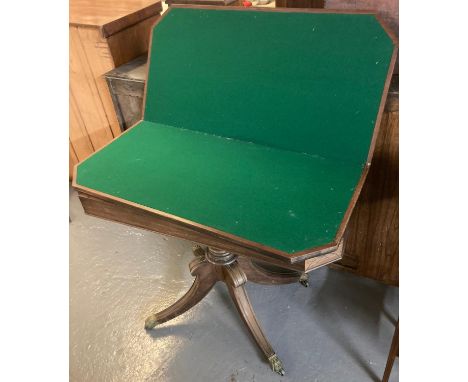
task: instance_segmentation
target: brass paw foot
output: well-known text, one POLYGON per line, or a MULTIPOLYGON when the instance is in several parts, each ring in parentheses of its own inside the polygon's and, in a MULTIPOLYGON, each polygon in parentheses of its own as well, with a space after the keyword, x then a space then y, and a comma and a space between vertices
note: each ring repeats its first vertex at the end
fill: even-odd
POLYGON ((307 287, 309 286, 308 275, 305 273, 303 273, 300 277, 299 281, 301 285, 305 286, 303 287, 307 287))
POLYGON ((145 324, 145 328, 146 330, 150 330, 154 328, 157 324, 157 320, 156 315, 153 314, 146 319, 145 324))
POLYGON ((273 371, 283 376, 285 375, 285 370, 284 372, 283 366, 281 361, 275 353, 274 355, 268 358, 268 360, 271 366, 273 371))

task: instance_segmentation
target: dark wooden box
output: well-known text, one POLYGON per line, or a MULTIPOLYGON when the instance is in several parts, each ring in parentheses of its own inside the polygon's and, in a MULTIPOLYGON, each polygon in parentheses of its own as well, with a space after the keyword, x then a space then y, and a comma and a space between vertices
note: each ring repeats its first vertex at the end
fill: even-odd
POLYGON ((142 112, 144 88, 147 74, 146 63, 148 55, 144 54, 129 62, 106 73, 105 76, 110 92, 118 120, 122 131, 127 129, 140 120, 142 116, 142 112))

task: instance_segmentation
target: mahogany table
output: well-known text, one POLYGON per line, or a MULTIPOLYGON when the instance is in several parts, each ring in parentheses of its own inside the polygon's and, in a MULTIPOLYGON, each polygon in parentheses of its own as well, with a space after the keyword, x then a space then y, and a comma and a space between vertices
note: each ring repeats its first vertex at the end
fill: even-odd
POLYGON ((245 290, 246 281, 271 284, 298 282, 307 285, 307 273, 318 267, 339 260, 346 226, 370 166, 376 137, 396 56, 396 41, 373 13, 286 9, 282 10, 215 7, 173 6, 154 26, 150 49, 143 119, 109 144, 75 167, 74 184, 86 213, 119 222, 190 240, 198 244, 194 250, 195 258, 188 267, 196 280, 185 296, 166 309, 147 318, 145 328, 149 330, 185 312, 205 297, 217 281, 224 282, 244 322, 274 371, 284 375, 282 363, 261 329, 245 290))

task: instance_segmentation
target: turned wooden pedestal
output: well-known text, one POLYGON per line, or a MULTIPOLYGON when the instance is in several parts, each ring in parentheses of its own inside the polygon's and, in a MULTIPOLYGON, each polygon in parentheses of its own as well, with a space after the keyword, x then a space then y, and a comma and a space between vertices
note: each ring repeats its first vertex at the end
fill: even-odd
POLYGON ((268 284, 282 284, 298 282, 308 287, 307 274, 256 262, 247 258, 239 257, 229 252, 209 247, 205 249, 197 245, 194 250, 195 259, 189 264, 190 272, 195 278, 193 285, 185 295, 171 306, 146 318, 145 329, 149 330, 182 314, 194 306, 203 299, 219 280, 226 284, 232 299, 241 317, 253 338, 270 364, 273 370, 279 374, 284 375, 283 365, 270 344, 261 327, 256 317, 245 288, 245 284, 249 280, 257 283, 268 284))

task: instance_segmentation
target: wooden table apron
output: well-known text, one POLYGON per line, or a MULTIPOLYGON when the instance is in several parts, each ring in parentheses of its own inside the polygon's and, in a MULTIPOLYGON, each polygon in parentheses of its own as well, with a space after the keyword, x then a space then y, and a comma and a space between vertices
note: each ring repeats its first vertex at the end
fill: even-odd
POLYGON ((74 183, 85 211, 92 215, 200 243, 195 248, 190 270, 196 281, 184 297, 168 308, 149 317, 144 326, 148 330, 181 314, 201 300, 217 281, 224 282, 244 322, 274 371, 283 375, 285 370, 257 321, 244 287, 247 280, 267 284, 298 282, 307 287, 307 272, 340 259, 347 224, 368 172, 396 57, 396 39, 372 13, 322 10, 287 10, 173 6, 156 24, 152 36, 145 93, 144 119, 75 168, 74 183), (267 67, 269 59, 280 63, 273 69, 267 67), (241 27, 246 37, 233 32, 241 27), (308 61, 312 70, 297 61, 308 61), (253 35, 258 39, 258 45, 251 44, 253 35), (304 97, 290 98, 299 91, 304 97), (316 236, 310 237, 302 224, 316 236), (244 167, 255 170, 250 176, 244 167), (327 213, 340 215, 330 219, 327 213))

